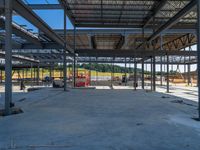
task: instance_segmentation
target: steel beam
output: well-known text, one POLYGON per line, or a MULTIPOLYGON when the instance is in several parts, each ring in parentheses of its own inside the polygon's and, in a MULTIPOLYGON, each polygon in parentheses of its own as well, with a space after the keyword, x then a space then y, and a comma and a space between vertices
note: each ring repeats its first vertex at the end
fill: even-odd
POLYGON ((167 29, 168 29, 178 22, 178 21, 192 10, 193 10, 196 4, 196 0, 193 0, 182 9, 173 17, 163 25, 155 32, 148 38, 148 41, 150 41, 154 39, 159 35, 160 35, 160 33, 167 29))
POLYGON ((65 12, 68 17, 73 25, 74 27, 76 23, 75 20, 75 19, 71 10, 67 1, 63 0, 58 0, 60 4, 63 8, 69 10, 65 12))
MULTIPOLYGON (((27 40, 28 41, 34 44, 42 46, 41 45, 41 44, 39 40, 34 34, 30 32, 25 29, 24 29, 18 25, 14 23, 12 23, 12 28, 13 32, 15 35, 27 40)), ((5 20, 2 18, 0 18, 0 27, 4 29, 5 27, 5 20)))
MULTIPOLYGON (((37 60, 27 57, 23 56, 23 54, 21 55, 19 55, 15 54, 17 55, 12 55, 12 59, 15 60, 24 62, 28 62, 39 63, 39 60, 37 60)), ((0 58, 5 58, 6 60, 6 52, 0 52, 0 58)))
MULTIPOLYGON (((25 43, 21 45, 17 44, 19 45, 14 44, 16 45, 13 45, 13 49, 16 50, 23 50, 38 49, 44 49, 42 50, 46 49, 45 50, 49 49, 47 50, 52 49, 62 49, 65 47, 63 46, 62 46, 54 42, 51 42, 47 43, 42 43, 42 46, 33 44, 31 43, 25 43)), ((2 46, 4 45, 0 45, 0 48, 4 47, 2 46)))
MULTIPOLYGON (((77 29, 77 34, 88 34, 92 35, 99 34, 121 34, 125 36, 135 34, 133 35, 139 34, 137 35, 141 35, 143 29, 141 28, 135 28, 133 29, 77 29)), ((190 33, 192 34, 196 34, 196 30, 194 29, 183 29, 179 28, 181 29, 169 29, 161 33, 165 34, 163 35, 181 34, 181 35, 184 34, 190 33)), ((153 34, 153 30, 150 28, 145 28, 145 34, 153 34)), ((62 35, 64 31, 61 29, 58 29, 54 30, 57 34, 62 35)), ((68 34, 73 34, 73 29, 69 29, 68 32, 68 34)))
MULTIPOLYGON (((151 41, 153 40, 161 33, 170 28, 178 22, 178 21, 192 10, 193 10, 196 4, 196 0, 193 0, 182 9, 174 16, 170 19, 156 31, 147 39, 147 41, 151 41)), ((140 48, 142 44, 137 47, 140 48)))
MULTIPOLYGON (((122 50, 124 49, 118 50, 113 50, 107 49, 109 50, 103 49, 76 49, 76 53, 78 53, 80 57, 81 56, 91 56, 96 57, 94 56, 103 57, 114 57, 112 56, 119 57, 128 57, 132 56, 132 57, 136 56, 139 57, 148 56, 152 56, 152 52, 153 54, 154 52, 153 50, 122 50)), ((182 56, 190 54, 192 56, 196 56, 197 54, 197 52, 195 51, 188 52, 172 50, 170 51, 168 51, 168 55, 173 56, 182 56)), ((160 50, 157 50, 155 53, 155 56, 164 56, 165 54, 165 52, 160 50)))
MULTIPOLYGON (((64 47, 64 40, 57 34, 52 30, 50 26, 45 23, 41 18, 26 5, 24 4, 22 0, 17 0, 13 1, 14 8, 13 9, 22 16, 35 26, 41 31, 47 35, 49 39, 50 39, 57 43, 63 47, 64 47)), ((72 53, 74 52, 70 47, 66 47, 67 50, 72 53)))
MULTIPOLYGON (((80 27, 84 28, 82 27, 91 28, 89 27, 94 28, 94 27, 97 28, 119 28, 119 29, 123 28, 128 29, 137 28, 141 28, 144 26, 140 25, 134 25, 133 23, 133 25, 115 24, 111 25, 113 24, 109 24, 105 25, 101 23, 96 23, 92 24, 88 23, 80 23, 75 25, 77 26, 75 27, 79 27, 82 28, 80 27)), ((175 25, 171 28, 174 29, 195 29, 195 24, 181 24, 183 25, 178 24, 180 25, 175 25)), ((147 26, 147 28, 151 28, 151 26, 147 26)), ((158 23, 161 24, 161 22, 158 23)))
MULTIPOLYGON (((48 60, 40 61, 40 63, 48 63, 53 62, 57 63, 61 63, 64 61, 61 59, 46 59, 48 60)), ((186 62, 188 63, 180 62, 169 62, 170 65, 176 65, 180 64, 179 65, 189 64, 193 65, 191 64, 197 64, 197 62, 195 61, 191 62, 186 62)), ((108 63, 111 61, 109 60, 103 60, 99 59, 98 61, 92 60, 91 61, 93 64, 94 62, 101 63, 108 63)), ((78 59, 78 62, 81 63, 87 63, 90 61, 86 59, 87 60, 84 60, 78 59)), ((124 61, 122 60, 115 60, 115 63, 124 63, 124 61)), ((156 65, 160 65, 162 63, 157 61, 156 64, 156 65)), ((167 64, 167 62, 162 62, 163 65, 167 64)), ((150 64, 150 62, 146 62, 143 64, 150 64)), ((137 61, 137 63, 142 63, 139 61, 137 61)), ((67 60, 70 62, 71 62, 71 60, 67 60)))
MULTIPOLYGON (((95 51, 88 50, 90 51, 86 51, 78 52, 79 57, 85 57, 90 56, 97 57, 95 56, 102 57, 113 57, 113 55, 114 55, 119 58, 121 57, 130 56, 134 56, 134 55, 138 57, 138 58, 143 58, 143 57, 147 56, 151 56, 153 51, 136 51, 136 54, 132 54, 135 52, 132 50, 124 50, 126 51, 120 50, 113 50, 113 53, 112 50, 107 51, 105 50, 93 50, 95 51)), ((17 56, 17 55, 26 56, 27 56, 27 60, 28 62, 28 57, 33 56, 48 56, 53 59, 52 60, 56 59, 60 59, 62 55, 59 53, 54 53, 38 52, 37 53, 33 52, 24 52, 18 51, 20 52, 13 52, 13 54, 17 56), (56 57, 53 57, 54 56, 56 57)), ((195 56, 195 57, 197 56, 197 52, 195 51, 190 51, 192 52, 186 51, 177 51, 171 50, 173 51, 166 51, 168 52, 170 56, 195 56)), ((160 50, 156 51, 155 56, 165 56, 165 52, 160 50)), ((44 58, 40 61, 48 60, 48 58, 44 58)), ((71 54, 67 54, 67 56, 74 56, 71 54)), ((137 61, 143 62, 142 61, 142 60, 143 59, 137 61)), ((33 58, 32 61, 34 61, 33 58)), ((1 57, 1 52, 0 55, 1 57)), ((2 57, 4 56, 3 54, 2 57)), ((192 58, 191 61, 192 63, 192 58)), ((37 61, 36 59, 35 62, 37 61)), ((188 63, 187 61, 186 63, 188 63)), ((22 59, 23 61, 23 58, 22 59)), ((24 60, 25 62, 25 59, 24 60)))
POLYGON ((167 0, 161 0, 158 5, 157 5, 154 7, 153 8, 150 15, 148 16, 146 22, 144 24, 143 28, 145 28, 153 19, 163 7, 167 2, 167 0))
POLYGON ((122 35, 118 43, 116 44, 115 49, 121 49, 125 43, 125 37, 123 36, 122 35))
MULTIPOLYGON (((20 69, 27 68, 31 68, 31 64, 29 63, 25 63, 27 64, 14 64, 12 65, 12 69, 20 69)), ((50 66, 47 64, 40 64, 40 68, 46 68, 50 66)), ((0 67, 0 69, 4 70, 5 69, 5 65, 3 64, 1 64, 0 67)), ((38 64, 32 64, 33 69, 34 68, 37 68, 38 66, 38 64)))
POLYGON ((28 4, 29 7, 34 10, 56 10, 63 9, 61 5, 59 4, 28 4))

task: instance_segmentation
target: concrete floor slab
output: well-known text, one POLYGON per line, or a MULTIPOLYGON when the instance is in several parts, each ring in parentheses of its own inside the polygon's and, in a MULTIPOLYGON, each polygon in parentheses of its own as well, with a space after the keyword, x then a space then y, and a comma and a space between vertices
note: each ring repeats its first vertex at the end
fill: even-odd
POLYGON ((8 149, 10 148, 24 150, 30 149, 39 150, 60 149, 79 150, 96 150, 101 149, 116 150, 120 149, 127 150, 153 150, 157 149, 168 150, 200 150, 200 123, 190 118, 197 115, 197 103, 192 101, 171 95, 166 95, 162 93, 150 92, 146 92, 142 90, 135 91, 131 90, 88 90, 72 89, 68 92, 64 92, 60 89, 45 88, 41 90, 18 95, 18 99, 23 97, 27 100, 15 102, 26 113, 0 118, 0 149, 8 149), (181 104, 172 102, 180 99, 185 102, 181 104))

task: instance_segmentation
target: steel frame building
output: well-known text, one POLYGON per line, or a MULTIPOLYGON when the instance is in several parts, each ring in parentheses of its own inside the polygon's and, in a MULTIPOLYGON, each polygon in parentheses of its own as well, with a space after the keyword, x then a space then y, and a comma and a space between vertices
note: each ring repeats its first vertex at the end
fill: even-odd
MULTIPOLYGON (((10 114, 10 102, 12 102, 12 65, 13 61, 22 62, 26 61, 35 66, 41 67, 59 63, 63 63, 64 86, 64 90, 67 91, 67 84, 66 79, 67 75, 66 66, 66 62, 73 62, 74 86, 75 84, 75 69, 77 61, 91 63, 91 62, 100 63, 133 63, 134 65, 141 64, 142 68, 142 88, 144 88, 144 64, 150 64, 152 73, 152 90, 156 90, 156 64, 159 64, 162 72, 162 66, 167 65, 167 92, 169 92, 169 64, 178 64, 187 65, 189 69, 191 64, 197 64, 198 68, 198 87, 200 84, 200 74, 199 70, 200 66, 200 36, 200 18, 200 0, 143 0, 145 1, 136 0, 58 0, 58 3, 52 4, 31 4, 24 0, 0 0, 0 42, 0 56, 5 59, 5 70, 6 74, 5 87, 5 108, 6 114, 10 114), (64 10, 63 21, 63 30, 59 30, 53 29, 33 11, 36 10, 64 10), (39 33, 34 33, 23 26, 13 22, 12 15, 20 15, 39 29, 39 33), (68 16, 75 29, 66 29, 67 20, 68 16), (192 48, 197 44, 197 49, 192 48), (86 27, 91 29, 80 29, 86 27)), ((200 118, 200 110, 198 108, 199 114, 198 118, 200 118)), ((200 109, 200 95, 199 97, 199 107, 200 109)))

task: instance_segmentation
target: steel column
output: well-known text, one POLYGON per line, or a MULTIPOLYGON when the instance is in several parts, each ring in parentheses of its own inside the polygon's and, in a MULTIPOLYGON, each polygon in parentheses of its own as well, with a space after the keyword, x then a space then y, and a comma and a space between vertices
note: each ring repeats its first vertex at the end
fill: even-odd
POLYGON ((91 78, 91 56, 89 59, 89 77, 90 87, 92 85, 91 78))
POLYGON ((66 22, 67 22, 66 15, 66 10, 64 7, 64 42, 63 57, 64 57, 63 60, 63 72, 64 86, 64 91, 67 91, 67 73, 66 58, 66 48, 65 50, 66 46, 66 43, 67 45, 66 40, 66 29, 67 31, 66 22))
POLYGON ((31 62, 31 86, 33 86, 33 64, 31 62))
MULTIPOLYGON (((115 74, 115 65, 114 67, 115 63, 114 62, 115 58, 113 56, 113 60, 111 61, 113 61, 112 66, 112 85, 113 85, 114 78, 115 74)), ((114 86, 112 86, 112 87, 113 87, 114 86)))
POLYGON ((28 69, 26 67, 26 78, 28 78, 28 69))
POLYGON ((3 77, 2 68, 1 71, 1 84, 3 81, 3 77))
POLYGON ((113 66, 114 68, 113 62, 114 64, 114 58, 112 58, 111 63, 111 79, 110 86, 112 90, 113 88, 113 73, 114 69, 113 66))
POLYGON ((197 3, 197 23, 198 21, 197 26, 197 52, 198 50, 197 57, 198 61, 197 65, 198 75, 198 79, 197 77, 198 81, 198 118, 200 121, 200 0, 198 0, 197 3))
POLYGON ((43 79, 43 73, 44 69, 42 67, 42 81, 43 79))
POLYGON ((153 56, 153 91, 156 91, 156 63, 155 56, 153 56))
MULTIPOLYGON (((142 89, 144 89, 144 57, 142 57, 142 89)), ((145 30, 144 32, 145 23, 142 29, 143 41, 143 43, 147 42, 146 41, 145 36, 145 30)), ((145 45, 144 43, 143 45, 143 49, 145 50, 145 45)), ((148 22, 149 21, 145 22, 148 23, 148 22)))
MULTIPOLYGON (((184 56, 184 82, 186 82, 186 56, 184 56)), ((185 49, 184 47, 184 51, 187 51, 185 49)))
POLYGON ((25 72, 23 67, 22 73, 23 81, 24 81, 25 76, 25 72))
POLYGON ((151 56, 151 66, 150 64, 151 68, 151 90, 153 90, 153 58, 151 56))
MULTIPOLYGON (((59 69, 59 77, 61 80, 62 76, 62 70, 64 69, 60 68, 59 69)), ((63 68, 64 68, 64 67, 63 66, 63 68)), ((63 81, 64 81, 64 80, 63 79, 63 81)))
MULTIPOLYGON (((74 58, 73 63, 73 86, 76 87, 76 55, 74 52, 73 60, 74 58)), ((74 44, 73 42, 74 46, 74 51, 76 51, 76 27, 74 27, 74 44)))
MULTIPOLYGON (((188 64, 188 85, 192 84, 191 83, 191 71, 190 68, 191 70, 190 64, 188 64)), ((193 50, 192 49, 190 45, 189 48, 189 52, 193 50)), ((189 63, 191 61, 191 56, 189 54, 189 63)))
MULTIPOLYGON (((148 77, 148 64, 145 64, 145 70, 146 70, 147 74, 145 75, 145 77, 148 77)), ((145 83, 145 82, 144 82, 145 83)), ((145 84, 146 85, 146 84, 145 84)))
POLYGON ((19 82, 20 76, 20 70, 18 68, 17 73, 17 78, 19 82))
POLYGON ((134 59, 134 90, 138 89, 137 88, 137 62, 135 57, 134 59))
POLYGON ((125 86, 127 86, 127 61, 125 56, 125 86))
POLYGON ((188 71, 187 75, 188 79, 187 78, 188 83, 187 81, 188 87, 191 83, 191 79, 190 68, 190 64, 188 64, 188 71))
MULTIPOLYGON (((153 45, 153 66, 152 64, 153 70, 153 91, 156 91, 156 60, 155 56, 156 58, 155 53, 155 45, 154 41, 150 41, 154 43, 152 43, 153 45)), ((153 32, 155 32, 155 17, 151 18, 153 19, 153 32)))
POLYGON ((38 63, 37 70, 37 85, 39 85, 40 75, 40 67, 38 63))
MULTIPOLYGON (((161 61, 160 68, 160 84, 162 87, 163 83, 163 65, 162 64, 163 58, 164 57, 160 56, 160 63, 161 61)), ((163 38, 161 33, 160 38, 160 49, 162 52, 163 48, 163 38)))
POLYGON ((162 55, 160 58, 161 62, 160 67, 160 86, 164 85, 163 84, 163 70, 162 59, 162 55))
POLYGON ((167 93, 169 93, 169 55, 167 53, 167 80, 166 78, 167 82, 167 93))
MULTIPOLYGON (((98 70, 96 70, 96 86, 98 83, 98 70)), ((98 58, 96 56, 96 65, 98 65, 97 60, 98 58)))
POLYGON ((55 74, 54 75, 55 68, 54 67, 55 65, 53 62, 52 67, 52 76, 54 80, 55 74))
POLYGON ((50 78, 52 78, 52 64, 50 64, 49 73, 50 78))
POLYGON ((12 2, 14 1, 10 0, 5 0, 5 31, 6 29, 5 38, 5 115, 10 115, 11 113, 10 103, 12 102, 12 2))
POLYGON ((142 58, 142 89, 144 89, 144 58, 142 58))
POLYGON ((36 80, 36 68, 34 67, 33 71, 34 69, 34 83, 36 80))

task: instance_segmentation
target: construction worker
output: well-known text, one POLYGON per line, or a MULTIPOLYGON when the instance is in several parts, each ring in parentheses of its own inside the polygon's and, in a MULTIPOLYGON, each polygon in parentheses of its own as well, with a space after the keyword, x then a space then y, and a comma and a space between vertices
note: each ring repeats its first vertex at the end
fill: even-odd
POLYGON ((20 86, 20 90, 25 90, 24 80, 21 80, 20 86))

